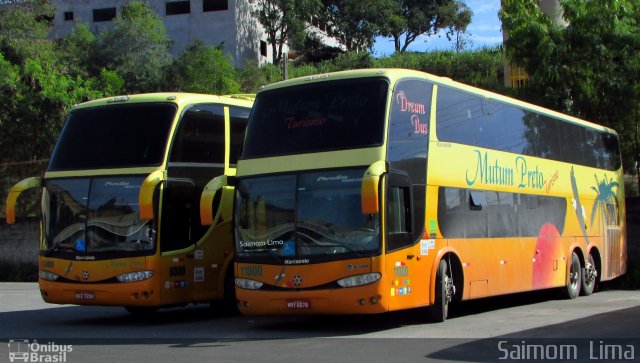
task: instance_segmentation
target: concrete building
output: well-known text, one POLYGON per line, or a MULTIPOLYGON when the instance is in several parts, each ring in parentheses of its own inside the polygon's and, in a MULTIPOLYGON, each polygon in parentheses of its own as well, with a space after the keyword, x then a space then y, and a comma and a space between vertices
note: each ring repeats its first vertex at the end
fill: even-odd
MULTIPOLYGON (((256 62, 260 64, 272 61, 271 48, 266 42, 267 37, 258 21, 252 14, 251 6, 248 0, 137 0, 146 2, 164 21, 168 36, 173 40, 172 54, 180 54, 193 39, 200 39, 207 45, 217 46, 223 44, 225 53, 229 53, 235 61, 237 67, 243 67, 246 62, 256 62)), ((80 22, 88 24, 90 30, 95 34, 112 25, 112 21, 120 11, 121 7, 132 0, 50 0, 55 8, 54 24, 51 34, 52 38, 62 38, 70 32, 74 25, 80 22)))

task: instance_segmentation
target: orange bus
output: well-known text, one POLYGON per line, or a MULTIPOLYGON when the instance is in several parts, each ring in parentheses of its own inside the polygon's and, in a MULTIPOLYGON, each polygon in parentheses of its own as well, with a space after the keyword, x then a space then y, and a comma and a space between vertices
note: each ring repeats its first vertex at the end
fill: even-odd
POLYGON ((235 283, 239 308, 243 314, 365 314, 424 307, 435 322, 446 319, 450 302, 561 286, 569 298, 591 294, 599 281, 611 279, 626 272, 625 214, 621 162, 617 135, 613 130, 520 101, 421 72, 396 69, 373 69, 332 73, 289 80, 265 87, 256 96, 235 178, 235 283))
POLYGON ((37 177, 24 180, 12 187, 7 200, 7 222, 14 223, 16 201, 21 192, 30 188, 42 188, 42 212, 39 269, 39 285, 43 299, 50 303, 65 304, 125 306, 131 313, 148 313, 160 307, 226 300, 235 308, 232 265, 233 235, 231 220, 233 200, 216 199, 217 221, 212 226, 204 227, 200 224, 198 202, 207 182, 217 175, 233 175, 246 124, 253 102, 253 95, 220 96, 176 93, 156 93, 107 98, 84 103, 74 107, 68 116, 43 178, 37 177))

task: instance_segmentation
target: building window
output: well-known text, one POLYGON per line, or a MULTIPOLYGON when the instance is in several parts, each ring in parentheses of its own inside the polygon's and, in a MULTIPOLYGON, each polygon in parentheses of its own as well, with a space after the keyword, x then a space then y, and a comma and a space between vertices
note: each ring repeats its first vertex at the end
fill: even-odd
POLYGON ((67 21, 73 21, 74 17, 74 13, 71 11, 67 11, 69 12, 64 12, 64 20, 67 21))
POLYGON ((166 16, 184 14, 189 14, 190 12, 190 1, 171 1, 173 2, 168 2, 164 5, 166 5, 166 16))
POLYGON ((228 10, 228 0, 203 0, 203 12, 219 11, 228 10))
POLYGON ((260 43, 260 52, 261 56, 266 57, 267 57, 267 42, 261 40, 260 43))
POLYGON ((116 16, 116 8, 114 7, 115 8, 110 8, 94 9, 93 12, 93 22, 103 22, 112 21, 116 16))

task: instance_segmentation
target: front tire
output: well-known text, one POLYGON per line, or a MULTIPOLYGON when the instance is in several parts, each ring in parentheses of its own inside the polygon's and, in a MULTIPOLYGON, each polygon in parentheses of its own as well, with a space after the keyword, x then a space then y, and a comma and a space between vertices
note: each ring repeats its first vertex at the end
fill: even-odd
POLYGON ((582 270, 579 257, 573 251, 567 279, 567 283, 565 292, 566 298, 573 299, 578 297, 580 293, 582 285, 582 270))
POLYGON ((444 322, 448 316, 449 303, 452 301, 453 281, 448 274, 447 264, 445 260, 441 260, 438 269, 436 277, 435 300, 434 305, 428 308, 428 316, 430 321, 435 322, 444 322))

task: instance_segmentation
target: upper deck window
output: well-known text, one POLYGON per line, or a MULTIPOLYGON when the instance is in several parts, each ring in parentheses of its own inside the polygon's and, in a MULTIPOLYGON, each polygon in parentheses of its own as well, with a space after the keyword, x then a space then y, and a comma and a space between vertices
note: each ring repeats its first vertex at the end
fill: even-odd
POLYGON ((96 107, 74 110, 70 114, 55 147, 49 166, 48 171, 132 167, 158 165, 162 163, 172 121, 176 112, 176 105, 168 103, 148 103, 146 104, 133 104, 96 107))
POLYGON ((386 80, 379 78, 362 78, 358 79, 330 81, 266 91, 258 95, 249 121, 242 159, 284 155, 372 147, 382 145, 387 95, 389 85, 386 80))

